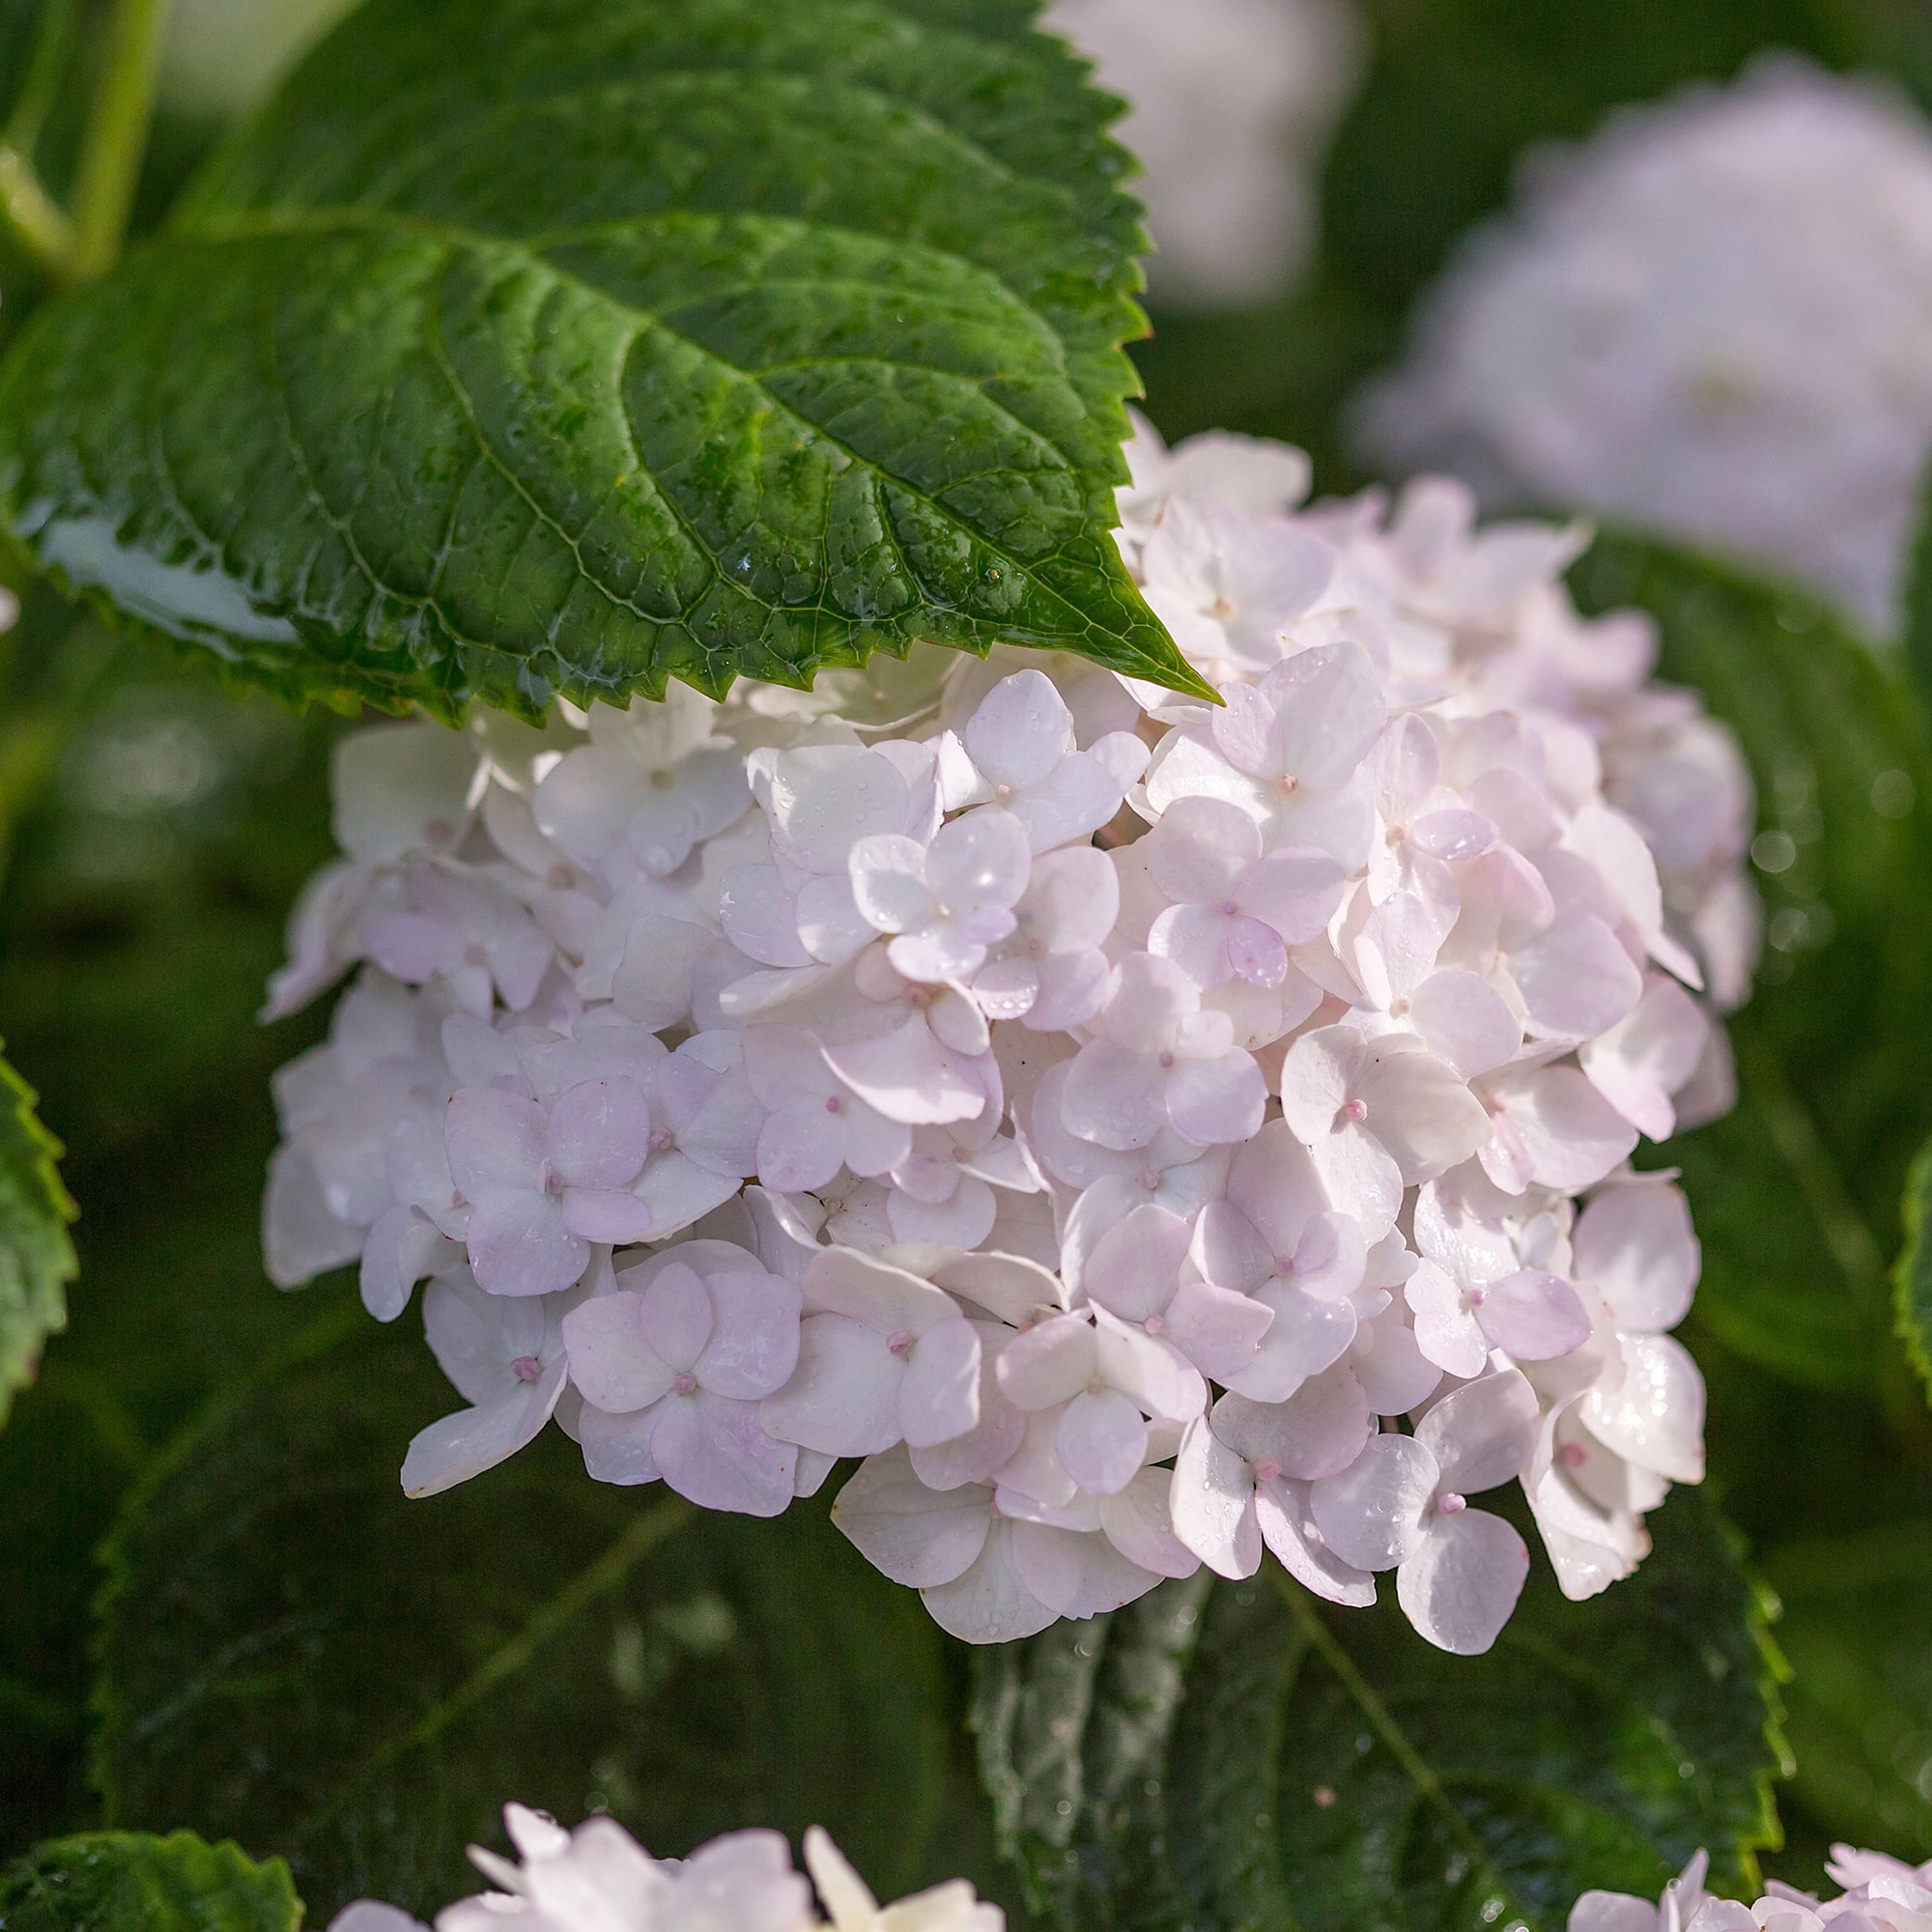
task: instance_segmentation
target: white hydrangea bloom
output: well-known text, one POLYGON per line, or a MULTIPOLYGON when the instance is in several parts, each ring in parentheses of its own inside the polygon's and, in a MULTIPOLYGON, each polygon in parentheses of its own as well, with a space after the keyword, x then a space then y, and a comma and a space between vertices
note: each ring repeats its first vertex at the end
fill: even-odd
MULTIPOLYGON (((436 1915, 434 1932, 492 1932, 521 1923, 529 1932, 1005 1932, 1001 1908, 980 1900, 966 1880, 950 1881, 883 1907, 821 1827, 809 1828, 803 1844, 810 1880, 796 1871, 787 1840, 773 1830, 743 1830, 713 1839, 683 1860, 655 1860, 615 1820, 598 1816, 569 1832, 543 1814, 515 1804, 505 1806, 505 1825, 518 1861, 473 1845, 469 1857, 497 1889, 452 1904, 436 1915)), ((397 1907, 363 1899, 346 1907, 330 1923, 329 1932, 431 1932, 397 1907)))
POLYGON ((1113 1608, 1200 1566, 1245 1577, 1270 1556, 1333 1602, 1372 1603, 1381 1573, 1430 1641, 1480 1652, 1512 1610, 1530 1560, 1514 1528, 1471 1499, 1520 1481, 1564 1589, 1588 1596, 1642 1558, 1644 1513, 1702 1470, 1702 1382, 1669 1331, 1688 1312, 1700 1264, 1682 1193, 1627 1166, 1632 1151, 1721 1104, 1728 1073, 1719 1012, 1742 995, 1755 936, 1740 864, 1751 805, 1735 749, 1688 694, 1652 686, 1642 619, 1580 620, 1559 582, 1582 534, 1530 524, 1480 529, 1459 485, 1295 510, 1308 472, 1298 453, 1219 437, 1170 453, 1141 431, 1121 541, 1155 600, 1190 599, 1197 651, 1227 697, 1218 710, 1062 657, 925 651, 882 688, 903 724, 866 729, 770 688, 558 715, 542 732, 486 716, 467 734, 389 724, 346 739, 335 763, 341 859, 303 895, 271 1012, 353 973, 326 1041, 277 1076, 282 1129, 264 1211, 270 1273, 284 1286, 354 1262, 372 1315, 396 1320, 423 1281, 427 1340, 466 1406, 417 1435, 402 1472, 413 1496, 468 1480, 559 1422, 598 1481, 664 1485, 703 1507, 773 1516, 861 1457, 833 1512, 842 1532, 955 1634, 991 1642, 1113 1608))
POLYGON ((1845 1889, 1839 1896, 1826 1900, 1773 1880, 1765 1895, 1748 1904, 1713 1895, 1704 1890, 1709 1857, 1700 1850, 1656 1904, 1632 1895, 1596 1890, 1584 1893, 1571 1910, 1568 1932, 1819 1932, 1833 1920, 1845 1920, 1848 1932, 1932 1932, 1932 1861, 1917 1867, 1886 1855, 1836 1843, 1827 1865, 1827 1874, 1845 1889))
POLYGON ((1147 205, 1155 250, 1149 270, 1157 300, 1204 309, 1266 299, 1300 278, 1314 253, 1318 172, 1331 135, 1352 95, 1362 62, 1362 30, 1350 0, 1049 0, 1041 24, 1065 36, 1096 64, 1098 83, 1131 104, 1116 134, 1141 160, 1145 173, 1132 186, 1147 205))
POLYGON ((1932 444, 1932 128, 1885 83, 1832 76, 1787 56, 1762 60, 1729 88, 1695 87, 1662 102, 1619 110, 1585 147, 1534 157, 1512 214, 1475 235, 1423 311, 1408 363, 1369 391, 1360 419, 1363 447, 1395 468, 1446 467, 1472 480, 1488 500, 1560 501, 1625 517, 1802 574, 1883 632, 1894 628, 1922 472, 1932 444))

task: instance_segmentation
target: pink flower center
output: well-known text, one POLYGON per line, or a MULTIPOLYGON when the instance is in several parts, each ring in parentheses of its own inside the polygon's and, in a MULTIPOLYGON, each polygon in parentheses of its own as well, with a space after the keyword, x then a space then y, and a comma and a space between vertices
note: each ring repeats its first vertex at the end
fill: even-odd
POLYGON ((1162 1330, 1165 1324, 1163 1316, 1157 1312, 1149 1316, 1144 1322, 1145 1331, 1151 1336, 1157 1336, 1162 1330))
POLYGON ((1461 1513, 1467 1508, 1466 1497, 1455 1492, 1445 1492, 1436 1499, 1435 1506, 1437 1513, 1444 1516, 1453 1516, 1461 1513))
POLYGON ((1487 1292, 1480 1288, 1469 1290, 1466 1297, 1468 1306, 1473 1310, 1482 1307, 1487 1299, 1487 1292))
POLYGON ((831 1115, 839 1115, 844 1109, 844 1103, 841 1097, 837 1095, 831 1095, 824 1101, 824 1110, 831 1115))
POLYGON ((487 965, 487 954, 483 947, 477 943, 472 943, 464 948, 464 960, 469 967, 480 968, 487 965))
POLYGON ((1395 824, 1388 828, 1385 835, 1386 843, 1391 846, 1399 844, 1406 836, 1406 829, 1405 825, 1395 824))
POLYGON ((541 1376, 541 1365, 535 1357, 528 1355, 524 1355, 515 1359, 511 1365, 512 1371, 519 1380, 526 1383, 536 1381, 541 1376))
POLYGON ((674 1138, 670 1130, 665 1127, 653 1127, 649 1133, 647 1143, 649 1151, 653 1152, 661 1152, 670 1148, 673 1144, 674 1138))
POLYGON ((1219 904, 1219 911, 1222 916, 1231 918, 1236 916, 1239 910, 1237 902, 1231 898, 1226 898, 1219 904))
POLYGON ((695 1392, 697 1387, 697 1380, 694 1374, 688 1371, 678 1375, 672 1385, 674 1392, 681 1396, 688 1396, 695 1392))
POLYGON ((1176 1063, 1176 1057, 1172 1051, 1162 1051, 1158 1056, 1158 1064, 1163 1070, 1172 1069, 1176 1063))
POLYGON ((1277 1459, 1264 1458, 1253 1464, 1253 1473, 1257 1483, 1266 1483, 1278 1479, 1282 1472, 1282 1465, 1277 1459))
POLYGON ((1014 794, 1011 784, 1002 782, 996 785, 994 792, 995 800, 1002 805, 1006 805, 1009 803, 1014 794))
POLYGON ((1411 1009, 1411 1003, 1407 997, 1399 997, 1391 1003, 1389 1009, 1392 1016, 1399 1018, 1407 1016, 1411 1009))
POLYGON ((1340 1112, 1350 1121, 1358 1123, 1365 1122, 1369 1111, 1366 1101, 1358 1097, 1351 1097, 1344 1105, 1340 1112))
POLYGON ((1587 1452, 1580 1443, 1570 1442, 1562 1445, 1556 1453, 1556 1459, 1559 1463, 1568 1468, 1577 1468, 1587 1462, 1587 1452))
POLYGON ((909 1332, 899 1331, 889 1338, 887 1346, 890 1353, 895 1357, 903 1358, 909 1353, 915 1339, 909 1332))
POLYGON ((545 1163, 541 1171, 542 1177, 541 1182, 543 1194, 554 1199, 560 1198, 565 1191, 566 1183, 562 1176, 545 1163))
POLYGON ((1143 1169, 1137 1177, 1138 1185, 1145 1191, 1151 1193, 1157 1191, 1160 1182, 1160 1174, 1151 1169, 1143 1169))
POLYGON ((1292 775, 1282 775, 1276 781, 1278 790, 1283 797, 1292 796, 1299 787, 1299 779, 1292 775))

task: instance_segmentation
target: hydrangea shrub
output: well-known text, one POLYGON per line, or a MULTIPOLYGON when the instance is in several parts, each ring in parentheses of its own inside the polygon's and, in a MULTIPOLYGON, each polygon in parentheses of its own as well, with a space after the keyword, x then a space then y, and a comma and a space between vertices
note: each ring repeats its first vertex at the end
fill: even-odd
POLYGON ((341 857, 304 894, 268 1012, 286 1012, 353 970, 327 1042, 286 1068, 265 1227, 270 1274, 285 1285, 355 1261, 370 1312, 393 1320, 421 1280, 429 1342, 469 1406, 422 1431, 402 1472, 425 1495, 501 1461, 556 1419, 599 1481, 666 1484, 704 1507, 772 1516, 859 1457, 834 1511, 844 1533, 959 1636, 996 1642, 1121 1605, 1199 1565, 1240 1577, 1271 1558, 1337 1604, 1373 1602, 1380 1572, 1432 1642, 1480 1652, 1506 1620, 1529 1563, 1517 1530, 1470 1497, 1520 1481, 1567 1591, 1594 1594, 1641 1559, 1644 1512, 1702 1471, 1702 1383, 1669 1332, 1690 1304, 1698 1254, 1682 1194, 1628 1157, 1727 1102, 1720 1011, 1746 990, 1755 924, 1739 865, 1750 802, 1736 752, 1688 694, 1651 686, 1641 618, 1579 619, 1559 583, 1583 533, 1533 524, 1478 529, 1457 485, 1302 509, 1307 466, 1291 448, 1219 438, 1167 451, 1142 430, 1122 545, 1151 604, 1224 701, 1215 709, 1065 660, 915 658, 889 678, 574 714, 539 732, 486 713, 461 737, 427 723, 352 736, 336 766, 341 857))

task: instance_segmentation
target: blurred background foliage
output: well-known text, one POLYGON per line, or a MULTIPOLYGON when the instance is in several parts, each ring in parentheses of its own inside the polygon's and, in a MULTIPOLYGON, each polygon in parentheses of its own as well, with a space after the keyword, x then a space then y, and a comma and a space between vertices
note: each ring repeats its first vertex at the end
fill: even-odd
MULTIPOLYGON (((208 669, 128 645, 37 588, 0 649, 0 1035, 69 1151, 63 1173, 81 1208, 71 1320, 0 1438, 0 1855, 99 1821, 111 1763, 88 1770, 99 1549, 127 1500, 209 1402, 240 1399, 251 1375, 355 1301, 346 1277, 282 1296, 262 1279, 254 1209, 274 1130, 267 1076, 321 1032, 322 1014, 263 1031, 252 1019, 297 887, 329 850, 324 774, 338 721, 227 693, 208 669)), ((1822 910, 1738 1023, 1747 1102, 1739 1116, 1674 1147, 1711 1252, 1703 1307, 1686 1333, 1710 1383, 1711 1491, 1779 1599, 1794 1779, 1777 1793, 1789 1843, 1768 1868, 1807 1885, 1834 1836, 1932 1857, 1932 1417, 1890 1331, 1885 1280, 1899 1241, 1894 1205, 1908 1157, 1932 1124, 1932 1044, 1922 1020, 1932 969, 1932 776, 1920 705, 1891 669, 1807 600, 1610 543, 1578 568, 1585 602, 1642 601, 1665 619, 1668 674, 1698 683, 1746 734, 1766 823, 1813 851, 1803 905, 1822 910), (1911 774, 1916 801, 1903 823, 1860 809, 1877 771, 1911 774), (1806 1151, 1823 1159, 1828 1199, 1794 1199, 1806 1151)), ((1586 132, 1611 105, 1734 73, 1764 47, 1793 48, 1833 68, 1888 70, 1932 107, 1932 13, 1915 0, 1370 0, 1371 64, 1327 163, 1317 272, 1295 297, 1241 314, 1160 317, 1139 355, 1151 416, 1170 439, 1213 425, 1292 439, 1312 450, 1320 490, 1366 482, 1343 452, 1342 405, 1360 378, 1395 353, 1414 298, 1468 226, 1497 209, 1526 147, 1586 132)), ((0 0, 0 125, 36 116, 57 184, 85 77, 89 0, 0 0), (48 10, 66 18, 79 53, 60 81, 28 57, 48 10)), ((963 1869, 1005 1896, 961 1728, 965 1673, 952 1648, 924 1644, 918 1669, 954 1742, 942 1784, 918 1796, 939 1842, 890 1883, 963 1869)), ((557 1442, 467 1490, 439 1531, 497 1551, 568 1445, 557 1442)), ((152 223, 220 124, 202 101, 162 112, 140 205, 152 223)), ((635 1639, 639 1668, 671 1638, 670 1681, 707 1685, 701 1623, 635 1639)), ((0 258, 0 338, 32 303, 32 287, 0 258)), ((832 1788, 862 1766, 833 1762, 814 1773, 832 1788)), ((393 1398, 397 1376, 371 1370, 363 1388, 393 1398)))

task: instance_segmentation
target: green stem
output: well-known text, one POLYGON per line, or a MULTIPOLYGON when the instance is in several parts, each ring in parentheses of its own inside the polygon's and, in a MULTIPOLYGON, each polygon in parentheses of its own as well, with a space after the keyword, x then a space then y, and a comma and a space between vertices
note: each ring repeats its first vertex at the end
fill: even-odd
POLYGON ((104 272, 117 257, 126 234, 148 136, 169 0, 114 0, 103 34, 101 77, 88 122, 74 189, 72 278, 87 279, 104 272))
POLYGON ((12 146, 0 145, 0 227, 42 274, 54 281, 69 278, 74 257, 74 235, 71 223, 44 190, 31 163, 12 146))
POLYGON ((20 87, 10 122, 0 133, 1 140, 31 160, 52 109, 73 44, 75 23, 75 0, 44 0, 42 21, 25 76, 20 87))

